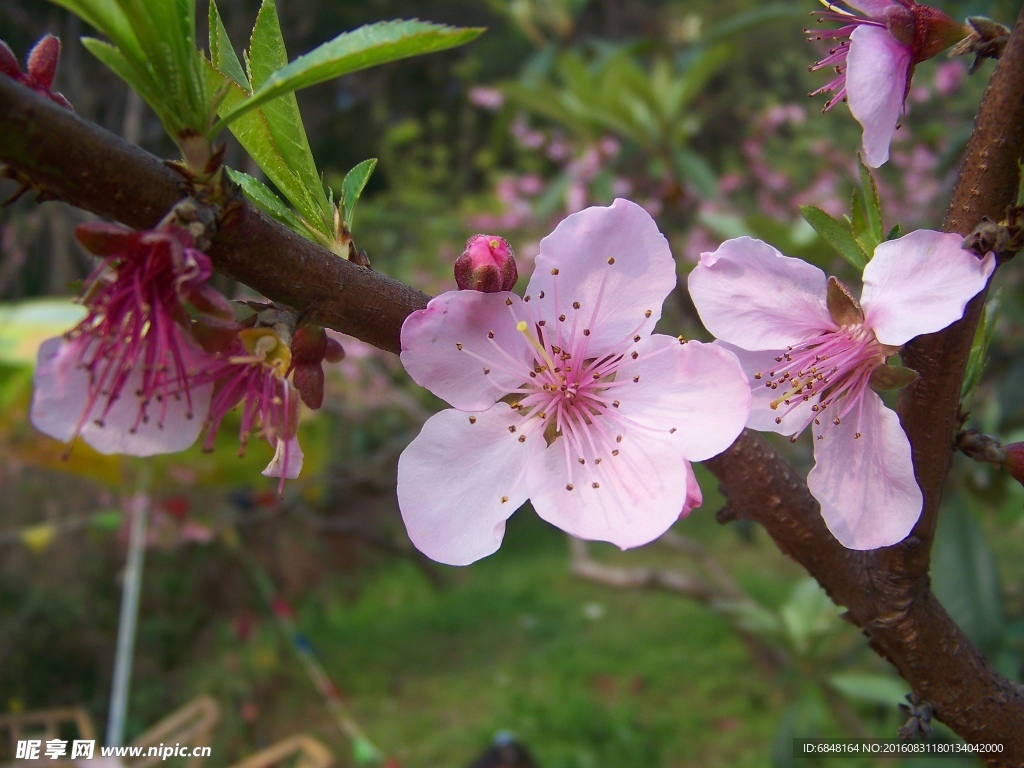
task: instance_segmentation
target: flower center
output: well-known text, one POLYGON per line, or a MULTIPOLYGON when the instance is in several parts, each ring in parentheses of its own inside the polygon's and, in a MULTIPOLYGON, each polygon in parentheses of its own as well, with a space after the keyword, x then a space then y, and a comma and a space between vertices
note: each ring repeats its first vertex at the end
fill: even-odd
POLYGON ((803 421, 792 436, 793 440, 812 423, 821 426, 823 418, 827 420, 819 438, 833 426, 837 426, 857 407, 858 425, 855 436, 859 438, 859 406, 875 369, 884 364, 888 351, 876 338, 873 332, 860 324, 851 324, 799 343, 775 358, 778 364, 773 370, 755 373, 754 378, 763 381, 768 388, 781 391, 779 397, 771 402, 771 409, 783 411, 774 419, 778 425, 790 414, 803 421), (799 406, 812 401, 809 414, 799 406))

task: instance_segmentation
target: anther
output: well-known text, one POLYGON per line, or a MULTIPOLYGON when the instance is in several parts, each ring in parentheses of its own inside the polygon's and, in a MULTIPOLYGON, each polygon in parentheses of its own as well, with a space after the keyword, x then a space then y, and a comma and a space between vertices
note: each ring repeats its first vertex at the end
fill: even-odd
POLYGON ((486 375, 490 373, 490 369, 485 367, 484 369, 483 367, 483 373, 486 375))
POLYGON ((539 294, 538 297, 540 299, 544 299, 545 297, 545 293, 542 289, 539 294))
POLYGON ((640 341, 642 337, 640 335, 635 335, 633 338, 634 343, 635 342, 639 342, 640 341))
POLYGON ((503 503, 507 503, 508 499, 508 497, 506 496, 502 496, 501 498, 501 502, 503 503))
POLYGON ((633 380, 634 383, 638 383, 640 378, 640 376, 639 375, 635 375, 632 380, 633 380))
POLYGON ((526 436, 524 435, 520 435, 522 436, 519 436, 518 440, 520 443, 524 443, 526 440, 526 436))
POLYGON ((618 456, 619 455, 619 451, 618 449, 614 449, 612 452, 613 457, 614 456, 618 456))
POLYGON ((559 269, 557 268, 553 268, 551 271, 551 275, 553 276, 557 276, 559 273, 559 269))
POLYGON ((609 257, 607 261, 608 265, 612 265, 616 262, 615 261, 614 257, 609 257))
POLYGON ((578 461, 581 465, 585 465, 585 463, 586 463, 584 458, 580 457, 579 459, 578 457, 578 461))
POLYGON ((460 351, 462 351, 463 347, 463 344, 461 343, 456 343, 456 348, 460 351))
POLYGON ((468 417, 471 424, 475 424, 477 420, 476 416, 471 415, 468 417))
POLYGON ((495 338, 495 334, 492 329, 492 331, 489 331, 487 335, 488 339, 493 339, 495 338))
POLYGON ((621 443, 623 439, 623 436, 621 435, 617 435, 616 437, 616 441, 617 443, 621 443))
POLYGON ((576 301, 574 301, 572 305, 574 309, 578 310, 582 307, 581 306, 580 302, 576 301))
POLYGON ((574 487, 572 483, 566 485, 566 490, 568 491, 572 491, 574 487))
POLYGON ((631 353, 631 358, 635 361, 638 357, 639 356, 637 352, 635 351, 631 353))
POLYGON ((506 303, 507 306, 512 306, 513 303, 511 299, 509 298, 507 298, 505 303, 506 303))
POLYGON ((618 408, 620 405, 620 401, 616 400, 612 402, 613 407, 618 408))
POLYGON ((650 318, 652 315, 652 310, 649 309, 645 311, 645 318, 650 318))
POLYGON ((563 322, 566 320, 566 316, 563 314, 562 314, 558 316, 559 321, 563 322))
POLYGON ((596 489, 600 488, 600 484, 597 482, 593 482, 592 484, 592 488, 595 489, 596 489))
POLYGON ((517 428, 513 425, 509 425, 508 429, 510 433, 515 433, 516 429, 517 428))
POLYGON ((585 336, 589 336, 591 334, 591 330, 589 329, 584 329, 583 331, 583 335, 585 336))

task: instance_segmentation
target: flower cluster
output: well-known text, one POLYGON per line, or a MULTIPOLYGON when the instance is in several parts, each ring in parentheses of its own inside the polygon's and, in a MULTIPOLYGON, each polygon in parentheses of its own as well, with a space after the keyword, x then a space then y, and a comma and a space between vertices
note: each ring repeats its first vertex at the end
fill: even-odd
POLYGON ((323 388, 321 362, 339 357, 340 347, 323 337, 323 330, 307 326, 295 332, 296 357, 277 330, 237 324, 230 303, 208 283, 213 271, 208 256, 196 247, 188 231, 172 222, 144 232, 100 222, 81 224, 75 234, 85 248, 103 259, 86 281, 81 300, 88 315, 65 335, 42 343, 38 356, 31 419, 37 429, 67 443, 78 437, 100 452, 147 456, 183 450, 194 443, 205 425, 209 426, 205 448, 212 449, 214 435, 226 413, 242 403, 241 450, 258 424, 276 452, 264 474, 284 479, 298 476, 303 458, 296 439, 299 399, 287 377, 292 371, 301 396, 311 407, 319 407, 323 388))
POLYGON ((568 217, 541 243, 536 269, 522 298, 510 292, 455 291, 443 294, 407 319, 402 330, 402 362, 414 380, 454 406, 431 417, 399 459, 398 500, 411 541, 429 557, 448 564, 467 564, 496 551, 502 539, 507 518, 529 498, 539 516, 575 536, 633 547, 650 542, 702 501, 690 463, 716 455, 732 443, 746 422, 752 394, 734 354, 720 348, 652 333, 665 299, 676 283, 675 266, 666 241, 649 215, 638 205, 619 198, 609 207, 593 207, 568 217))

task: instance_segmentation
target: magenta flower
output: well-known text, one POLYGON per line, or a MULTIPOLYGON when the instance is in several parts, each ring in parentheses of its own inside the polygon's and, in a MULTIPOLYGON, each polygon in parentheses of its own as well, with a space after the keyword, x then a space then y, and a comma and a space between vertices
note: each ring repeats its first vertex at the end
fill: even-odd
POLYGON ((745 424, 752 395, 735 357, 724 349, 651 333, 677 277, 669 246, 650 216, 640 206, 619 198, 611 207, 592 207, 567 218, 541 242, 535 271, 522 299, 513 293, 448 292, 432 300, 424 310, 411 314, 402 328, 402 363, 417 382, 454 406, 431 417, 398 461, 398 501, 412 543, 431 558, 450 564, 467 564, 494 552, 500 545, 507 518, 529 498, 539 516, 574 536, 633 547, 652 541, 701 500, 690 462, 712 457, 730 446, 745 424))
POLYGON ((906 538, 921 513, 922 496, 914 475, 909 442, 896 415, 871 388, 894 388, 911 382, 913 373, 884 364, 912 337, 938 331, 961 317, 966 303, 984 287, 995 266, 992 254, 981 260, 961 248, 961 236, 919 230, 879 246, 864 271, 861 301, 858 305, 843 285, 808 263, 784 256, 763 242, 749 238, 729 239, 715 253, 704 253, 689 279, 689 291, 706 328, 737 355, 751 379, 755 397, 748 427, 795 437, 810 426, 814 436, 815 465, 806 480, 830 531, 847 548, 865 550, 894 544, 906 538))
POLYGON ((826 112, 840 100, 848 100, 851 112, 863 129, 863 162, 872 167, 879 167, 888 159, 891 140, 902 116, 913 70, 916 64, 933 57, 966 36, 967 32, 964 27, 939 10, 910 0, 844 0, 838 3, 825 3, 830 10, 819 14, 820 19, 842 23, 840 28, 826 31, 806 30, 815 39, 840 39, 849 37, 830 50, 829 55, 811 67, 812 71, 827 67, 834 67, 837 77, 809 95, 836 92, 825 105, 826 112), (846 11, 844 7, 852 9, 862 15, 846 11))
POLYGON ((275 450, 275 455, 262 474, 282 478, 278 488, 283 490, 284 480, 297 478, 302 469, 303 455, 297 439, 300 398, 285 377, 291 366, 292 358, 288 347, 273 330, 266 327, 240 330, 231 346, 196 379, 201 383, 217 385, 209 409, 209 429, 203 449, 212 452, 216 433, 225 415, 241 403, 243 407, 239 436, 240 446, 239 454, 243 456, 250 436, 257 427, 275 450))
POLYGON ((79 225, 75 235, 91 251, 103 257, 104 263, 87 279, 83 301, 89 311, 85 319, 63 337, 44 341, 38 356, 31 419, 37 429, 65 442, 79 436, 101 453, 122 453, 143 456, 184 450, 197 439, 208 407, 212 386, 196 385, 191 378, 211 359, 191 338, 186 303, 212 316, 231 314, 223 299, 206 284, 212 272, 208 257, 193 247, 189 235, 176 227, 140 232, 98 221, 79 225))

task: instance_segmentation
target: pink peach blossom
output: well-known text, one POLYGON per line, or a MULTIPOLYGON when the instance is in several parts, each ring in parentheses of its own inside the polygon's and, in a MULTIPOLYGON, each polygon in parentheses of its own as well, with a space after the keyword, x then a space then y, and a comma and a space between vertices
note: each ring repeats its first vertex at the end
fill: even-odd
POLYGON ((833 68, 838 76, 810 95, 835 92, 825 106, 826 111, 841 100, 848 100, 851 112, 863 129, 863 162, 872 167, 879 167, 888 159, 890 143, 904 111, 914 65, 933 57, 967 35, 964 27, 939 10, 910 0, 843 0, 835 3, 824 3, 829 10, 819 14, 819 19, 840 22, 841 28, 826 31, 806 30, 813 39, 841 39, 840 43, 810 69, 833 68))
POLYGON ((885 361, 915 336, 938 331, 960 318, 967 302, 984 287, 995 266, 992 254, 981 260, 961 248, 961 236, 928 231, 918 231, 879 245, 863 273, 863 290, 859 305, 840 282, 805 262, 785 256, 760 240, 742 238, 726 241, 713 253, 704 253, 689 279, 690 294, 706 328, 735 353, 750 377, 754 398, 748 427, 796 437, 809 426, 814 434, 815 465, 806 480, 829 529, 846 548, 865 550, 896 544, 908 535, 920 515, 923 499, 914 475, 909 442, 895 414, 871 387, 889 388, 908 383, 913 373, 887 366, 885 361))
POLYGON ((398 500, 413 545, 433 559, 450 564, 469 564, 499 548, 507 518, 529 498, 539 516, 579 538, 608 541, 626 549, 650 542, 701 501, 690 463, 716 455, 730 445, 747 422, 751 393, 736 358, 724 349, 651 333, 677 277, 668 244, 651 217, 639 206, 621 198, 608 207, 592 207, 566 218, 541 243, 534 273, 523 298, 511 293, 448 292, 407 318, 402 330, 402 362, 414 380, 454 406, 431 417, 399 459, 398 500))

